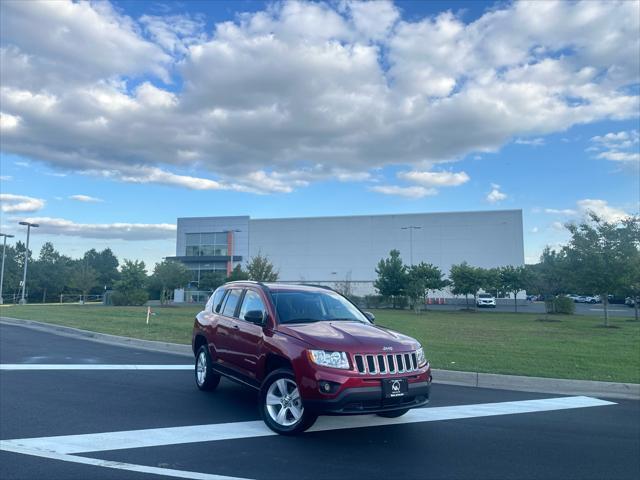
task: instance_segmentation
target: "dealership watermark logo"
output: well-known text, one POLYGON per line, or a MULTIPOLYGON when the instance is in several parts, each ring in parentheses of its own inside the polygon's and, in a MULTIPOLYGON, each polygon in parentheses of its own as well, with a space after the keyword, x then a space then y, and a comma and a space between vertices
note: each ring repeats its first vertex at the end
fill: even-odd
POLYGON ((401 389, 401 385, 399 380, 394 380, 392 383, 391 387, 392 393, 400 393, 401 389))

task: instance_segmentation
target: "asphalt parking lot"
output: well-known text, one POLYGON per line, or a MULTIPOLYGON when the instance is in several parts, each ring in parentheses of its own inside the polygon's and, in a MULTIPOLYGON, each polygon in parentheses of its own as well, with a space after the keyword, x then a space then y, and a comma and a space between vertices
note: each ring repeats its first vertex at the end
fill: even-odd
POLYGON ((115 346, 0 324, 0 479, 43 479, 188 478, 218 480, 223 478, 282 479, 318 478, 479 479, 525 478, 536 479, 640 479, 640 402, 433 385, 431 405, 398 419, 382 419, 373 416, 321 418, 311 432, 292 438, 273 435, 259 419, 254 391, 224 380, 216 392, 203 394, 194 387, 190 358, 115 346))

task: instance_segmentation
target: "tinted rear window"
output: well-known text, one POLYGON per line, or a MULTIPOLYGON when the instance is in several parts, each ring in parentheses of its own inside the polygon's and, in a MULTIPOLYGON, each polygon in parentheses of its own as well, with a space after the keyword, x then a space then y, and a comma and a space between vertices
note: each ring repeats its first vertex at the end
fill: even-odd
POLYGON ((229 317, 233 317, 241 295, 242 290, 236 289, 230 291, 227 297, 222 314, 229 317))

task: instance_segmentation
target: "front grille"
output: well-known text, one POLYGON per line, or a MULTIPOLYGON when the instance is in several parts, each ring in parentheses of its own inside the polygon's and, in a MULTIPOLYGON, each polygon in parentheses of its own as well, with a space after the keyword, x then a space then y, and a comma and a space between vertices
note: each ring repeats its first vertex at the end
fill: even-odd
POLYGON ((411 352, 407 353, 385 354, 354 354, 354 363, 356 371, 363 375, 394 374, 413 372, 418 369, 416 352, 411 352))

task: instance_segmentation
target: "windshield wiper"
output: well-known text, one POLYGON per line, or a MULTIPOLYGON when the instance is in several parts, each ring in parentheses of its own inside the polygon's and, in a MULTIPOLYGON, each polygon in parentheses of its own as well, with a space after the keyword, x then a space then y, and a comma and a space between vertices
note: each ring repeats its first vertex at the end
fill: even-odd
POLYGON ((286 324, 297 323, 314 323, 320 321, 322 321, 322 319, 304 318, 297 318, 295 319, 291 319, 280 323, 286 324))

